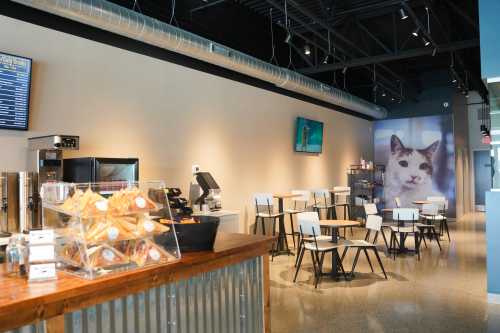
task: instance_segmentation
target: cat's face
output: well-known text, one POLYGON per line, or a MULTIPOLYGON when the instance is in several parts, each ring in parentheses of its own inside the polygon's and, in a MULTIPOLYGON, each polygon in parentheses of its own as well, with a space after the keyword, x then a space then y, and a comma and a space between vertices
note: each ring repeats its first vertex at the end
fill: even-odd
POLYGON ((439 145, 439 140, 433 143, 425 149, 420 149, 406 148, 401 141, 396 135, 392 135, 391 140, 391 153, 388 167, 391 171, 391 177, 399 183, 403 187, 410 189, 415 188, 431 181, 433 170, 433 157, 439 145))

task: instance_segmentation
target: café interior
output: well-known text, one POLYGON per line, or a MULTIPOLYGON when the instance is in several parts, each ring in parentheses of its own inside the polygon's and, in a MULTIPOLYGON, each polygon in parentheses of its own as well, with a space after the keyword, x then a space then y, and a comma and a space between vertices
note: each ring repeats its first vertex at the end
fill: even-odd
POLYGON ((0 8, 0 332, 131 332, 228 333, 379 332, 500 332, 500 202, 500 67, 498 42, 500 2, 493 0, 235 0, 2 0, 0 8))

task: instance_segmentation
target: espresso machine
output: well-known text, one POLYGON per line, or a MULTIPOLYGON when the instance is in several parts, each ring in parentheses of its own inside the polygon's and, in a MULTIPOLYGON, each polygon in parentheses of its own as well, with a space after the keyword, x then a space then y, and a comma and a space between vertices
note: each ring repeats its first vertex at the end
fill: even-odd
POLYGON ((28 158, 29 172, 24 172, 20 173, 20 183, 19 192, 20 198, 19 202, 20 206, 20 226, 25 228, 23 231, 34 229, 42 228, 42 206, 40 191, 43 184, 49 182, 58 182, 63 181, 63 151, 68 150, 79 150, 79 137, 66 135, 50 135, 45 136, 29 138, 28 143, 29 153, 28 158))

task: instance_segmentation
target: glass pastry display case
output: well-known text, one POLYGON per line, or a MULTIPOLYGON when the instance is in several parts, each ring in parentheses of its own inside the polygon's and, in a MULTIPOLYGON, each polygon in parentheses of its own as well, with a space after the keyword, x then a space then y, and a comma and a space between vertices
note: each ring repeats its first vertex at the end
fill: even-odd
POLYGON ((161 223, 157 217, 167 215, 164 210, 169 210, 168 200, 165 195, 163 182, 107 182, 105 183, 47 183, 42 185, 42 201, 43 227, 55 229, 58 269, 66 271, 87 279, 94 279, 115 272, 135 269, 150 265, 170 263, 181 259, 174 225, 161 223))

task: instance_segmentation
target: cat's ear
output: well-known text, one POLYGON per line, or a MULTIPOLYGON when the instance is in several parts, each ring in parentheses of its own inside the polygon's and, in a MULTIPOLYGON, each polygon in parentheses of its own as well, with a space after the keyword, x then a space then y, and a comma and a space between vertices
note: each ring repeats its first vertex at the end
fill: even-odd
POLYGON ((440 142, 438 139, 437 141, 436 141, 426 148, 424 149, 424 153, 429 156, 432 156, 437 150, 439 146, 440 142))
POLYGON ((396 135, 392 135, 391 138, 391 150, 392 154, 403 151, 405 148, 403 144, 400 139, 396 135))

